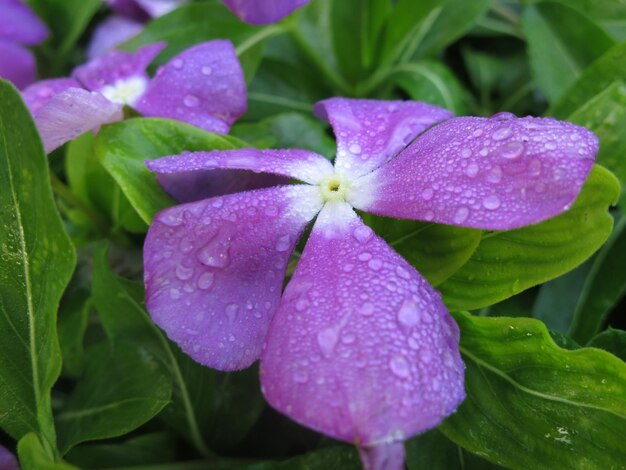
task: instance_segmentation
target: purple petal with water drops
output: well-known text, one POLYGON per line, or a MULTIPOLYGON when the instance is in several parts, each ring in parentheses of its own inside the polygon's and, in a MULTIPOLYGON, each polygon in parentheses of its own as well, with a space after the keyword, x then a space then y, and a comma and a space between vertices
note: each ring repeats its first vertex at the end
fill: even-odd
POLYGON ((0 77, 10 81, 19 89, 26 87, 35 80, 36 72, 36 62, 32 53, 27 49, 19 45, 12 42, 0 39, 0 77))
POLYGON ((298 179, 315 185, 325 177, 333 173, 333 168, 330 162, 321 156, 309 151, 293 149, 278 150, 237 149, 237 150, 187 153, 145 162, 147 167, 156 174, 160 185, 173 197, 182 203, 215 196, 276 185, 288 182, 284 179, 273 175, 280 175, 298 179), (232 171, 230 170, 252 170, 250 171, 232 171))
POLYGON ((598 147, 598 140, 592 132, 573 124, 548 118, 517 118, 509 114, 501 114, 490 118, 466 117, 452 119, 429 130, 387 165, 355 182, 353 189, 358 209, 387 216, 423 220, 468 227, 498 230, 505 230, 536 223, 556 215, 568 209, 577 196, 593 164, 598 147))
POLYGON ((295 272, 286 289, 267 336, 267 343, 261 358, 260 376, 264 394, 271 405, 298 422, 341 440, 360 443, 371 460, 375 461, 386 455, 393 462, 398 454, 398 448, 369 449, 375 446, 393 444, 434 426, 454 411, 465 396, 463 384, 464 367, 459 352, 459 329, 443 304, 440 296, 417 271, 366 226, 345 202, 327 203, 319 215, 295 272))
POLYGON ((231 41, 216 40, 199 44, 181 53, 164 65, 150 83, 146 92, 136 105, 137 110, 147 116, 171 118, 189 123, 212 132, 227 133, 235 120, 247 110, 246 86, 243 73, 231 41))
POLYGON ((86 88, 92 91, 98 91, 111 100, 119 104, 132 104, 143 95, 148 85, 148 77, 145 69, 165 46, 164 42, 159 42, 142 47, 135 52, 112 51, 85 64, 74 69, 72 76, 80 82, 86 88))
POLYGON ((113 103, 97 92, 92 92, 78 88, 69 88, 64 91, 51 97, 45 105, 34 114, 34 118, 43 142, 45 150, 48 153, 69 141, 88 131, 94 131, 104 124, 122 119, 123 115, 121 106, 113 103))
POLYGON ((1 445, 0 446, 0 470, 19 470, 19 467, 15 458, 14 455, 1 445))
POLYGON ((147 14, 153 18, 159 17, 164 15, 172 11, 182 5, 188 2, 190 0, 134 0, 147 14))
POLYGON ((114 15, 101 22, 95 29, 93 33, 89 44, 87 47, 87 55, 89 59, 93 59, 106 53, 112 50, 117 46, 136 35, 143 29, 143 25, 139 22, 122 16, 114 15))
POLYGON ((202 364, 221 370, 235 370, 247 367, 259 357, 268 326, 280 299, 282 285, 289 257, 303 229, 321 208, 322 203, 317 187, 295 185, 242 193, 175 206, 158 214, 148 232, 144 247, 144 260, 147 307, 154 321, 191 357, 202 364))
POLYGON ((316 103, 314 109, 315 115, 331 123, 336 137, 337 145, 337 155, 335 166, 339 172, 354 176, 360 176, 370 172, 392 158, 419 134, 432 125, 453 116, 451 112, 439 107, 420 102, 410 101, 387 101, 341 98, 333 98, 316 103))
POLYGON ((311 0, 222 0, 225 5, 243 21, 253 24, 267 24, 275 22, 281 19, 309 2, 311 0))
POLYGON ((52 79, 42 80, 34 83, 22 91, 22 96, 28 108, 33 115, 37 113, 52 97, 70 88, 77 88, 82 89, 82 87, 76 80, 69 78, 61 78, 57 79, 52 79))
POLYGON ((29 45, 33 45, 38 44, 47 38, 48 31, 45 25, 29 7, 22 0, 0 0, 0 12, 2 12, 0 18, 0 39, 6 39, 20 44, 29 45))

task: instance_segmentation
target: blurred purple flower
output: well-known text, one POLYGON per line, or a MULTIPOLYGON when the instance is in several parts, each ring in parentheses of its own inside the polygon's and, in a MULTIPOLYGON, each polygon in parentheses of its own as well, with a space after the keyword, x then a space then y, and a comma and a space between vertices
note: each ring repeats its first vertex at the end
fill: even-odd
POLYGON ((1 445, 0 446, 0 470, 19 470, 19 467, 15 458, 14 455, 1 445))
POLYGON ((507 112, 489 118, 467 117, 453 118, 448 111, 418 102, 387 102, 334 98, 316 104, 316 115, 330 121, 337 139, 336 164, 306 150, 238 150, 189 153, 146 162, 167 192, 186 203, 159 212, 150 228, 143 248, 147 307, 154 321, 197 362, 221 370, 243 369, 259 358, 263 393, 272 406, 302 424, 346 442, 358 443, 365 468, 403 468, 403 439, 436 426, 464 400, 464 368, 459 352, 459 329, 437 293, 420 274, 360 220, 354 209, 390 216, 491 230, 507 230, 539 222, 567 210, 578 194, 592 166, 598 146, 596 136, 582 127, 548 118, 517 118, 507 112), (262 189, 206 199, 188 190, 223 168, 284 175, 307 183, 262 189), (296 269, 282 296, 281 289, 290 256, 309 221, 317 217, 296 269))
POLYGON ((20 0, 0 0, 0 77, 9 80, 21 89, 33 82, 36 76, 36 62, 32 53, 24 46, 35 45, 45 40, 48 34, 47 28, 28 6, 20 0))
POLYGON ((45 149, 49 152, 85 132, 97 129, 103 124, 123 118, 123 105, 130 105, 145 116, 162 117, 183 121, 212 132, 227 133, 235 120, 246 111, 247 103, 244 77, 233 47, 229 41, 216 40, 197 45, 182 52, 159 69, 153 78, 149 78, 146 72, 147 66, 164 47, 163 43, 148 45, 134 53, 115 51, 109 53, 75 69, 71 78, 44 80, 36 83, 24 90, 23 95, 27 105, 34 117, 43 140, 45 149))
POLYGON ((256 25, 273 23, 281 19, 309 2, 311 0, 223 0, 221 1, 243 21, 256 25))

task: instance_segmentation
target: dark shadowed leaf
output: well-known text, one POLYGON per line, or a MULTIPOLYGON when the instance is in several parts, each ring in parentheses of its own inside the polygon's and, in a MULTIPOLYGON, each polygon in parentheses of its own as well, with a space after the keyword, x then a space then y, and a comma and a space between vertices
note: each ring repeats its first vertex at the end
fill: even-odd
POLYGON ((623 360, 626 361, 626 331, 610 328, 595 336, 589 343, 589 346, 602 349, 611 353, 623 360))

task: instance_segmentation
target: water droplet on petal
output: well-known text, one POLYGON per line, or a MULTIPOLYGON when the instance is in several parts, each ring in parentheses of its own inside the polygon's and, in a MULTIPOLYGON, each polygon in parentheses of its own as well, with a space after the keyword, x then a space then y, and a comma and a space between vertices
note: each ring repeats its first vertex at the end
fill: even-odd
POLYGON ((418 306, 416 302, 410 299, 404 301, 399 310, 397 316, 399 323, 406 327, 411 328, 415 326, 419 323, 419 318, 420 318, 418 306))
POLYGON ((364 225, 360 225, 354 229, 353 234, 354 238, 361 243, 365 243, 370 240, 373 234, 372 228, 364 225))
POLYGON ((489 119, 494 120, 507 120, 512 119, 516 117, 515 115, 509 112, 500 112, 491 116, 489 119))
POLYGON ((457 224, 460 224, 466 221, 469 215, 469 210, 467 207, 463 206, 459 208, 458 208, 453 218, 453 222, 457 224))
POLYGON ((186 280, 190 279, 193 275, 194 270, 190 267, 187 267, 181 264, 179 264, 176 268, 176 277, 180 280, 186 280))
POLYGON ((524 145, 520 142, 514 141, 506 144, 499 148, 499 152, 502 157, 506 159, 512 160, 517 158, 521 156, 524 150, 524 145))
POLYGON ((207 75, 207 76, 211 74, 212 73, 212 69, 210 66, 206 65, 201 68, 201 71, 203 75, 207 75))
POLYGON ((500 207, 501 203, 500 199, 496 194, 488 196, 487 197, 483 199, 483 205, 486 209, 493 210, 497 209, 500 207))
POLYGON ((409 271, 408 271, 402 267, 398 266, 397 268, 396 266, 396 273, 399 277, 404 279, 406 280, 410 279, 410 275, 409 271))
POLYGON ((180 298, 181 296, 180 290, 176 288, 171 288, 169 292, 170 296, 171 299, 176 300, 180 298))
POLYGON ((307 382, 308 380, 308 373, 305 371, 300 370, 295 372, 293 378, 296 383, 300 383, 303 384, 307 382))
POLYGON ((493 140, 498 141, 503 140, 510 136, 512 132, 511 128, 507 126, 504 126, 497 129, 497 130, 493 132, 492 137, 493 140))
POLYGON ((542 167, 541 161, 537 159, 533 159, 529 164, 528 169, 530 176, 535 177, 539 176, 541 175, 542 167))
POLYGON ((225 313, 228 318, 230 322, 234 322, 236 318, 237 314, 239 310, 239 305, 235 304, 230 304, 225 308, 225 313))
POLYGON ((200 102, 199 98, 194 95, 189 94, 185 96, 183 101, 186 106, 189 107, 197 107, 200 103, 200 102))
POLYGON ((336 327, 330 327, 321 331, 317 334, 317 338, 318 344, 321 350, 325 357, 329 358, 332 354, 336 346, 339 339, 339 329, 336 327))
POLYGON ((498 166, 494 166, 487 174, 487 180, 491 183, 498 183, 501 181, 502 177, 502 171, 500 167, 498 166))
POLYGON ((424 189, 421 194, 422 198, 427 201, 432 199, 434 195, 434 192, 432 188, 426 188, 428 189, 424 189))
POLYGON ((479 171, 479 166, 475 163, 470 163, 467 167, 465 172, 468 177, 473 178, 477 175, 479 171))
POLYGON ((183 60, 178 58, 179 59, 174 59, 172 62, 172 66, 176 69, 181 70, 184 64, 184 62, 183 60))
POLYGON ((376 271, 380 270, 382 267, 382 261, 376 258, 372 259, 368 262, 368 267, 373 270, 376 271))
POLYGON ((461 157, 464 158, 469 158, 472 154, 471 150, 468 148, 463 148, 461 152, 461 157))
POLYGON ((211 239, 203 248, 198 251, 197 258, 203 264, 210 267, 223 268, 229 265, 230 261, 229 251, 230 247, 230 238, 218 238, 211 239))
POLYGON ((278 239, 276 244, 275 247, 276 251, 280 252, 284 252, 288 250, 290 248, 291 244, 290 236, 288 234, 282 236, 278 239))
POLYGON ((407 360, 404 356, 399 354, 393 357, 390 361, 390 367, 392 372, 398 377, 403 378, 407 378, 410 374, 410 365, 407 360))
POLYGON ((349 151, 353 154, 357 155, 361 153, 362 149, 360 145, 356 143, 354 144, 353 144, 349 147, 349 151))
POLYGON ((295 307, 298 312, 301 312, 305 310, 309 307, 309 301, 306 299, 299 299, 297 302, 295 307))
POLYGON ((198 288, 202 290, 206 290, 210 288, 212 286, 214 279, 214 274, 211 272, 204 272, 198 279, 198 288))
POLYGON ((373 314, 375 310, 375 306, 371 303, 367 302, 360 307, 359 312, 361 314, 365 316, 369 316, 373 314))

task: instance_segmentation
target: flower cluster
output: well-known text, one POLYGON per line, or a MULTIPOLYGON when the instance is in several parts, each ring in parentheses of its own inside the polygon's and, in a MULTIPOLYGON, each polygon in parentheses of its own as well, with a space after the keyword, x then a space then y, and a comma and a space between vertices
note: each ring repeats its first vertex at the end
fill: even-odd
POLYGON ((596 136, 582 127, 548 118, 518 118, 505 112, 489 118, 467 117, 454 118, 448 111, 418 102, 389 102, 335 98, 316 104, 315 114, 331 123, 338 143, 335 163, 306 150, 238 150, 188 153, 146 162, 167 192, 185 203, 158 213, 144 243, 144 260, 147 307, 154 321, 197 362, 222 370, 244 369, 260 358, 261 387, 269 404, 298 422, 341 440, 358 444, 365 468, 402 468, 404 438, 436 426, 464 400, 464 367, 459 352, 459 329, 438 294, 417 271, 362 222, 354 209, 381 215, 491 230, 507 230, 539 222, 567 210, 580 190, 592 166, 598 146, 596 136), (209 198, 179 188, 198 187, 198 179, 209 180, 212 170, 249 170, 286 176, 303 182, 209 198), (296 269, 283 293, 282 286, 288 262, 306 226, 316 218, 296 269))
POLYGON ((35 119, 47 153, 87 131, 98 129, 103 124, 121 119, 123 115, 123 105, 131 106, 146 116, 170 118, 186 122, 212 132, 227 133, 235 119, 245 112, 247 106, 245 82, 241 68, 233 47, 229 41, 217 40, 199 44, 182 52, 159 69, 153 78, 147 77, 146 68, 164 46, 161 42, 143 47, 135 53, 113 51, 76 68, 70 78, 42 80, 24 90, 23 96, 35 119))
POLYGON ((24 47, 38 44, 45 40, 48 35, 48 31, 46 27, 32 11, 29 7, 20 0, 0 0, 0 77, 10 80, 20 89, 35 81, 36 71, 35 58, 29 50, 24 47))

